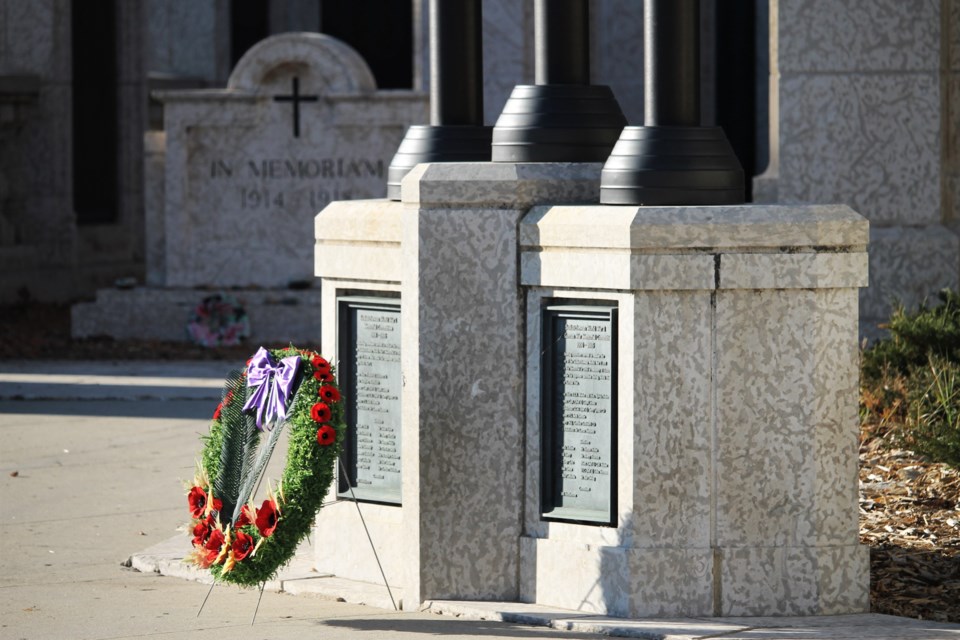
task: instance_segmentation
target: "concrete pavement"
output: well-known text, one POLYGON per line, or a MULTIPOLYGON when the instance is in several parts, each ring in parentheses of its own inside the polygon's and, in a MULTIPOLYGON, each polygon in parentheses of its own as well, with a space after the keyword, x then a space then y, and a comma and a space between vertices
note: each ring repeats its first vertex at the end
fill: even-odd
POLYGON ((384 587, 341 580, 315 572, 307 559, 295 563, 264 594, 254 626, 249 625, 259 596, 256 591, 218 585, 198 618, 197 612, 209 588, 191 578, 198 578, 178 562, 188 538, 176 529, 186 521, 181 480, 191 478, 200 440, 217 400, 222 377, 233 363, 202 362, 138 363, 0 362, 0 626, 0 639, 35 639, 204 638, 229 634, 236 639, 339 638, 420 638, 431 635, 459 638, 597 638, 598 634, 671 639, 718 638, 960 638, 960 626, 875 615, 794 618, 622 620, 520 603, 431 602, 425 611, 390 611, 384 587))

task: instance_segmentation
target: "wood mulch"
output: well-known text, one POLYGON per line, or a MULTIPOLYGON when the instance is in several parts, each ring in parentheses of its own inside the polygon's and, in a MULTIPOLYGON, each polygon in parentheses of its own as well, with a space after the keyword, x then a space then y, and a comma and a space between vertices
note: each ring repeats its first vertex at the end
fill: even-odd
POLYGON ((869 426, 861 429, 860 466, 860 542, 871 547, 871 609, 875 612, 939 621, 960 622, 960 471, 941 464, 931 463, 906 450, 897 448, 888 440, 889 435, 877 435, 869 426))
MULTIPOLYGON (((891 444, 889 435, 865 426, 861 431, 860 462, 860 542, 870 547, 871 569, 871 611, 939 621, 960 622, 960 472, 940 464, 931 463, 891 444)), ((65 305, 24 304, 0 306, 0 359, 84 359, 211 360, 244 361, 250 354, 252 346, 205 348, 183 342, 135 341, 115 341, 105 337, 73 341, 69 335, 69 307, 65 305)))

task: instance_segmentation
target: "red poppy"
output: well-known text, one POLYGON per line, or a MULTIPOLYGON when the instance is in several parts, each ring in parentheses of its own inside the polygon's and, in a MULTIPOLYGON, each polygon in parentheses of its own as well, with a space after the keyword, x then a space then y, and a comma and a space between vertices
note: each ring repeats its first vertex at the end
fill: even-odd
POLYGON ((202 488, 198 486, 194 486, 190 491, 188 495, 188 502, 191 515, 195 518, 199 518, 203 517, 207 504, 207 495, 202 488))
POLYGON ((254 550, 254 540, 252 536, 242 531, 238 531, 232 546, 233 559, 236 561, 242 561, 254 550))
POLYGON ((313 375, 316 380, 323 382, 332 381, 333 377, 332 373, 328 370, 329 371, 315 371, 313 375))
POLYGON ((328 405, 319 401, 311 407, 311 416, 314 421, 319 422, 328 422, 331 417, 331 411, 328 405))
POLYGON ((207 519, 197 522, 193 529, 193 535, 194 537, 192 543, 195 547, 203 547, 211 534, 212 528, 212 517, 208 517, 207 519))
POLYGON ((311 359, 311 364, 316 372, 324 372, 329 373, 331 368, 329 362, 321 356, 317 355, 311 359))
POLYGON ((221 549, 225 541, 225 537, 223 531, 219 529, 214 529, 210 534, 204 547, 206 550, 219 552, 221 549))
POLYGON ((255 523, 261 536, 265 538, 271 536, 274 532, 278 523, 278 513, 275 502, 271 500, 265 500, 259 510, 257 510, 255 523))
POLYGON ((220 403, 219 403, 213 415, 213 420, 219 420, 221 416, 221 412, 223 407, 223 402, 222 402, 220 403))
POLYGON ((323 425, 318 429, 316 438, 319 445, 326 446, 333 444, 336 438, 336 431, 329 425, 323 425))
POLYGON ((248 525, 253 522, 253 517, 251 513, 248 505, 243 505, 239 516, 234 526, 235 529, 239 529, 240 527, 248 525))
POLYGON ((318 395, 326 401, 330 403, 335 403, 339 401, 341 397, 337 388, 331 385, 322 385, 318 390, 318 395))

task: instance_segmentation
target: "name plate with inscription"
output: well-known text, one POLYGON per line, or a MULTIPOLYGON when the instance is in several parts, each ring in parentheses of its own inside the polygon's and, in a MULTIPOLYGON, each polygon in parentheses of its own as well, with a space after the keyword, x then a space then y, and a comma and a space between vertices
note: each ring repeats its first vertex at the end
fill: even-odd
POLYGON ((542 308, 543 334, 541 381, 542 441, 541 459, 542 479, 542 515, 545 519, 616 525, 616 348, 617 310, 615 306, 551 305, 542 308))
POLYGON ((357 499, 394 504, 401 504, 401 420, 400 299, 383 297, 340 297, 338 301, 339 379, 345 398, 345 416, 348 428, 343 455, 348 477, 340 475, 339 494, 349 498, 351 487, 357 499))

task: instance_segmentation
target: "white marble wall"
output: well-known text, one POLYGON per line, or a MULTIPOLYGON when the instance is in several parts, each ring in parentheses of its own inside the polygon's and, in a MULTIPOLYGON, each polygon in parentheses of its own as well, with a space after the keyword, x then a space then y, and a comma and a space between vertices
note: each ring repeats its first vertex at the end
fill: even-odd
POLYGON ((224 41, 227 25, 221 25, 230 16, 220 10, 221 0, 196 0, 192 2, 183 2, 179 0, 146 0, 145 7, 147 30, 147 40, 145 50, 147 68, 153 73, 201 79, 211 84, 226 80, 224 64, 228 59, 229 43, 224 41))
POLYGON ((594 84, 607 85, 611 87, 629 123, 635 125, 643 124, 644 77, 643 70, 643 3, 631 0, 592 0, 591 5, 592 17, 591 46, 591 80, 594 84))
POLYGON ((0 92, 0 180, 4 185, 4 196, 0 206, 0 217, 6 230, 0 242, 0 301, 14 301, 22 288, 39 298, 64 299, 72 295, 75 283, 78 239, 72 212, 70 163, 72 156, 70 120, 71 107, 70 64, 68 4, 65 0, 40 0, 30 3, 0 0, 0 84, 7 78, 27 77, 36 88, 27 95, 6 95, 0 92))
POLYGON ((39 300, 69 300, 122 276, 141 275, 143 255, 143 200, 142 141, 145 112, 145 73, 142 67, 142 2, 115 2, 115 33, 117 50, 116 89, 120 119, 117 124, 118 219, 115 224, 78 227, 73 209, 73 168, 71 10, 70 0, 38 0, 34 2, 0 1, 0 182, 7 185, 0 211, 1 225, 6 231, 0 241, 0 301, 14 301, 22 291, 39 300), (9 81, 26 78, 33 88, 25 94, 8 91, 9 81))
POLYGON ((779 0, 774 16, 775 58, 779 70, 778 113, 779 202, 840 202, 848 204, 872 221, 871 287, 861 292, 861 313, 865 333, 875 334, 875 325, 887 318, 894 298, 913 306, 943 287, 960 287, 960 239, 957 234, 956 100, 957 68, 956 61, 957 1, 917 0, 880 4, 866 0, 779 0))

